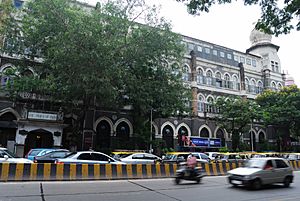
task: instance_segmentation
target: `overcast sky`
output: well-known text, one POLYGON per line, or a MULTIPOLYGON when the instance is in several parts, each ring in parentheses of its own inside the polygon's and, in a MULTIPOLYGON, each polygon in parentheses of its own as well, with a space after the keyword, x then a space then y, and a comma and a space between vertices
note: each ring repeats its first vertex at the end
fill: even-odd
MULTIPOLYGON (((245 52, 251 45, 249 38, 251 32, 254 27, 254 24, 260 16, 260 8, 257 6, 244 6, 242 1, 233 1, 233 3, 224 5, 213 5, 209 13, 204 13, 199 16, 192 16, 187 13, 186 8, 182 3, 179 3, 174 0, 144 0, 149 4, 161 5, 160 15, 169 20, 173 26, 173 31, 185 35, 240 51, 245 52)), ((283 71, 293 77, 299 88, 300 84, 300 63, 298 59, 300 56, 300 31, 294 31, 287 35, 282 35, 278 37, 273 36, 272 41, 274 44, 280 46, 278 53, 281 63, 281 67, 283 71)), ((102 0, 81 0, 93 5, 98 1, 102 0)))

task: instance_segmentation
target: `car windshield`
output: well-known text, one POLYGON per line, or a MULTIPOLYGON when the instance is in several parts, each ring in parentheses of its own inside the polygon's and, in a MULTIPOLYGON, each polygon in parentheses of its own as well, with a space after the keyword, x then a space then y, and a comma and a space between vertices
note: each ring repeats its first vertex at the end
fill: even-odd
POLYGON ((264 166, 266 162, 265 160, 252 160, 254 159, 250 160, 246 163, 246 167, 255 168, 259 168, 263 169, 264 166))
POLYGON ((11 158, 17 158, 14 153, 13 153, 6 149, 7 150, 2 150, 11 158))
POLYGON ((28 154, 31 156, 35 156, 39 154, 42 150, 33 150, 28 154))
POLYGON ((75 155, 76 153, 77 155, 77 152, 73 152, 69 154, 64 157, 65 158, 69 158, 75 155))
POLYGON ((124 158, 132 154, 130 153, 121 153, 113 155, 114 160, 115 159, 119 159, 124 158))
POLYGON ((172 154, 167 154, 164 158, 164 160, 172 160, 174 157, 174 155, 172 154))

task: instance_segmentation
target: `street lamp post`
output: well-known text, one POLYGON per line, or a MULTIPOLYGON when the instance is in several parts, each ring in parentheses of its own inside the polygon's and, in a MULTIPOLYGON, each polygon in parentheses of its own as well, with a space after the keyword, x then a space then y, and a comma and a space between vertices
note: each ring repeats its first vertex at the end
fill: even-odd
POLYGON ((253 138, 253 134, 252 130, 253 126, 253 120, 251 120, 251 127, 250 131, 251 137, 251 151, 253 152, 254 151, 254 147, 253 142, 254 142, 253 138))
POLYGON ((152 122, 153 114, 153 110, 151 107, 150 114, 150 139, 149 152, 152 153, 152 122))

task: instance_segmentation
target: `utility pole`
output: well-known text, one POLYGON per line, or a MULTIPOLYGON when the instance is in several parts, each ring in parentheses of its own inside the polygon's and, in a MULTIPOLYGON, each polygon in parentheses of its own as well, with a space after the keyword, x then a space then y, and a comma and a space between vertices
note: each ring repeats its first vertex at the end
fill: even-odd
POLYGON ((152 120, 153 116, 152 118, 153 114, 152 115, 153 110, 151 106, 150 115, 150 139, 149 152, 152 153, 152 120))

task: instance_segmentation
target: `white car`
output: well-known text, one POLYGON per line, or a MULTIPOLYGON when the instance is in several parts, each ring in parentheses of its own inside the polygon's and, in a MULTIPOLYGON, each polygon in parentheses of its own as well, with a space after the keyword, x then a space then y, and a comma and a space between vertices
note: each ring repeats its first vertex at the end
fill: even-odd
POLYGON ((218 155, 220 155, 219 152, 205 152, 205 153, 210 159, 211 160, 215 160, 218 155))
POLYGON ((279 158, 253 158, 247 162, 245 167, 241 167, 228 171, 228 182, 234 186, 239 185, 250 187, 254 189, 259 189, 263 185, 277 183, 283 183, 284 187, 289 187, 292 182, 294 177, 293 175, 293 171, 289 164, 285 159, 279 158))
POLYGON ((6 163, 4 162, 11 163, 32 163, 34 162, 25 158, 19 158, 14 155, 14 154, 7 150, 7 148, 0 148, 0 163, 6 163))
POLYGON ((126 163, 129 164, 154 164, 159 163, 163 160, 161 158, 153 154, 147 153, 136 153, 120 159, 121 161, 126 163))
POLYGON ((100 152, 90 151, 81 151, 77 152, 74 152, 68 155, 64 158, 58 159, 54 162, 57 164, 125 164, 125 163, 118 161, 111 157, 105 154, 100 152))

